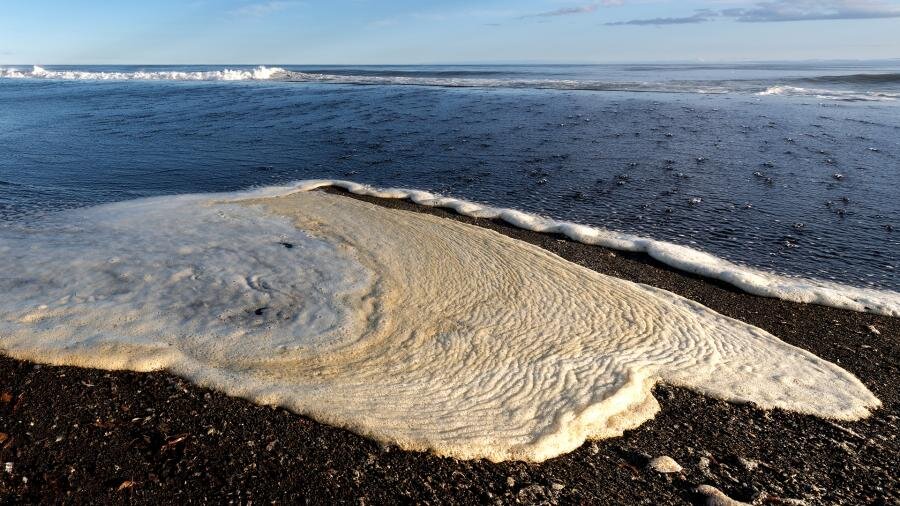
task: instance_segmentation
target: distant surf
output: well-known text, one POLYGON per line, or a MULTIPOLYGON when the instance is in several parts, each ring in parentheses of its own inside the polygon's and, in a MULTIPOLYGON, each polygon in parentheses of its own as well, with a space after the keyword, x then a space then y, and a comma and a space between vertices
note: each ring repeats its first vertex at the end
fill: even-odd
POLYGON ((29 69, 21 69, 16 67, 0 68, 0 78, 17 79, 39 79, 62 80, 95 81, 161 80, 182 81, 228 81, 269 80, 286 73, 283 68, 261 66, 251 69, 231 69, 192 71, 188 70, 154 71, 141 70, 133 71, 101 71, 73 69, 57 70, 49 70, 39 66, 34 66, 29 69))
POLYGON ((851 102, 856 101, 866 102, 867 101, 892 102, 900 99, 900 93, 880 92, 860 92, 834 89, 814 88, 807 88, 795 86, 779 85, 768 88, 756 94, 760 96, 785 95, 791 96, 812 97, 825 100, 847 101, 851 102))
POLYGON ((784 95, 841 101, 868 101, 891 102, 900 99, 900 73, 796 76, 789 75, 760 78, 728 78, 715 74, 706 79, 680 78, 678 66, 651 68, 621 66, 604 73, 604 67, 583 67, 547 68, 533 66, 520 69, 500 66, 491 68, 460 68, 452 66, 383 68, 379 67, 347 67, 241 66, 214 68, 168 67, 164 69, 135 67, 107 68, 103 67, 39 66, 14 66, 0 67, 0 79, 35 79, 95 81, 269 81, 358 85, 423 86, 427 87, 533 89, 588 91, 717 94, 740 93, 761 96, 784 95))

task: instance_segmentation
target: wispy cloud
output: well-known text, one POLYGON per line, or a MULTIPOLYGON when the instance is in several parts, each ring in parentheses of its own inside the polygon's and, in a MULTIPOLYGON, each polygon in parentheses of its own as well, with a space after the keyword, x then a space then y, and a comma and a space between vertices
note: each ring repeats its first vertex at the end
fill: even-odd
POLYGON ((859 19, 900 18, 900 6, 877 0, 775 0, 773 1, 758 2, 751 8, 734 8, 722 10, 722 15, 731 17, 740 22, 772 22, 859 19))
POLYGON ((300 4, 302 2, 283 0, 272 0, 264 2, 246 4, 230 11, 233 15, 241 17, 248 17, 257 18, 266 16, 273 13, 285 10, 300 4))
POLYGON ((582 6, 562 8, 530 15, 530 17, 549 17, 569 15, 580 14, 586 14, 595 12, 599 6, 596 3, 582 6))
POLYGON ((623 5, 625 0, 602 0, 595 2, 577 6, 565 7, 543 12, 521 16, 521 18, 540 17, 551 17, 573 15, 595 13, 599 7, 607 7, 623 5))
POLYGON ((696 12, 694 15, 682 17, 664 17, 644 19, 637 19, 626 21, 604 23, 608 26, 620 26, 624 25, 647 26, 675 25, 703 23, 709 21, 718 14, 712 11, 704 10, 696 12))
POLYGON ((610 26, 630 25, 635 26, 654 26, 688 24, 708 22, 718 17, 749 23, 831 20, 848 20, 894 18, 900 18, 900 6, 881 0, 771 0, 753 2, 747 7, 736 7, 718 10, 703 9, 690 16, 641 19, 604 23, 610 26))

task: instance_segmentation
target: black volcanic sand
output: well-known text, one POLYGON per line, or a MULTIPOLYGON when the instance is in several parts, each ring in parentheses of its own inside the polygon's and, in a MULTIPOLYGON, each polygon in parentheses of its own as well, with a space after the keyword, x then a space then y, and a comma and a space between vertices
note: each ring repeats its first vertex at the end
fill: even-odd
POLYGON ((851 312, 746 295, 726 285, 673 271, 643 255, 617 252, 515 228, 493 220, 472 219, 406 202, 355 197, 389 207, 424 212, 483 226, 542 247, 576 263, 607 274, 667 289, 702 303, 719 312, 760 327, 856 374, 885 404, 871 418, 855 423, 837 423, 777 410, 769 412, 716 400, 682 389, 659 385, 654 392, 663 408, 656 418, 619 438, 587 443, 572 453, 539 464, 460 461, 385 447, 349 432, 321 424, 279 408, 265 407, 198 387, 167 373, 112 372, 40 365, 0 357, 0 502, 136 502, 141 503, 226 502, 455 503, 703 504, 705 497, 695 492, 696 486, 709 483, 735 499, 762 504, 869 504, 900 504, 900 454, 897 381, 900 376, 900 319, 851 312), (667 454, 685 467, 682 473, 663 475, 647 467, 649 458, 667 454))

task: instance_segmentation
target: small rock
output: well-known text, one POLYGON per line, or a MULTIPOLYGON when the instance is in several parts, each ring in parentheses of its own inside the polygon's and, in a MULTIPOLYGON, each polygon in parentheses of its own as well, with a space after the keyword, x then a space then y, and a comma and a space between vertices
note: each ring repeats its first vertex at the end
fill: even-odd
POLYGON ((565 487, 565 485, 561 483, 553 483, 551 486, 554 491, 560 491, 564 489, 565 487))
POLYGON ((510 476, 509 475, 506 479, 506 481, 507 487, 511 488, 515 486, 516 482, 514 478, 510 476))
POLYGON ((711 459, 703 455, 699 460, 697 465, 700 471, 707 477, 710 477, 714 474, 710 470, 711 459))
POLYGON ((544 487, 535 484, 526 487, 518 491, 516 498, 519 502, 529 504, 542 503, 547 502, 547 491, 544 487))
POLYGON ((759 466, 758 462, 742 457, 738 457, 737 459, 739 463, 742 467, 748 471, 753 471, 759 466))
POLYGON ((870 332, 875 335, 881 335, 881 332, 873 325, 868 325, 868 327, 867 327, 870 332))
POLYGON ((683 469, 681 465, 669 456, 661 456, 653 459, 648 463, 649 467, 658 472, 666 474, 671 473, 680 473, 683 469))
POLYGON ((137 483, 131 480, 125 480, 118 486, 117 491, 121 491, 134 488, 137 484, 137 483))
POLYGON ((706 502, 707 506, 749 506, 749 504, 732 499, 716 488, 709 485, 702 485, 696 488, 696 492, 705 496, 706 496, 706 502))

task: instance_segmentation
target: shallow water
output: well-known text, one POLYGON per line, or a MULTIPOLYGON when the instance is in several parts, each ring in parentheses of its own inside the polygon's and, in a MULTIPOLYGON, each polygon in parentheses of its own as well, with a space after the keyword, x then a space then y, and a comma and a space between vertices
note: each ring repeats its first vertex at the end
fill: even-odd
MULTIPOLYGON (((284 81, 94 81, 57 79, 0 79, 0 220, 7 223, 55 210, 152 195, 230 190, 314 178, 341 178, 385 186, 416 188, 689 245, 733 261, 775 272, 893 290, 900 289, 897 277, 900 217, 900 109, 890 100, 857 100, 847 95, 791 92, 760 94, 779 86, 866 95, 892 93, 895 81, 881 77, 897 71, 887 66, 844 66, 822 68, 742 67, 564 67, 316 69, 291 67, 289 71, 343 76, 346 82, 363 84, 367 77, 390 78, 393 84, 359 85, 284 81), (550 89, 534 86, 453 87, 396 85, 406 78, 513 81, 642 82, 651 90, 689 83, 725 87, 722 93, 676 93, 550 89)), ((135 72, 130 68, 97 68, 92 72, 135 72)), ((158 72, 189 69, 149 69, 158 72)))

